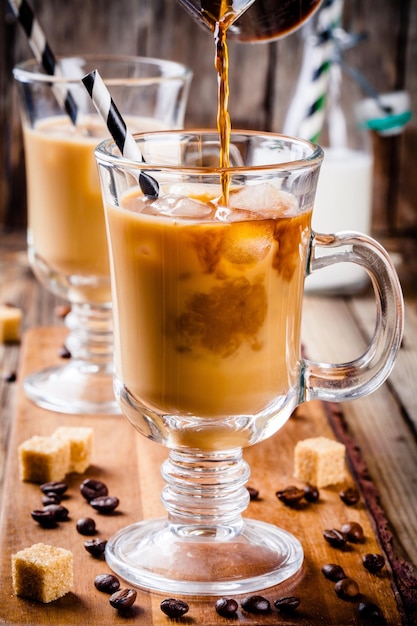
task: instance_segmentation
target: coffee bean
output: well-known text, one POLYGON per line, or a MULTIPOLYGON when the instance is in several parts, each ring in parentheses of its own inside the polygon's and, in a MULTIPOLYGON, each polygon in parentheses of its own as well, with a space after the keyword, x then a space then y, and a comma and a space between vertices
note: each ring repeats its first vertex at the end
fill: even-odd
POLYGON ((85 540, 84 545, 85 549, 95 558, 100 558, 104 554, 107 542, 108 541, 97 538, 96 537, 95 539, 85 540))
POLYGON ((361 602, 358 606, 358 611, 360 616, 370 620, 377 621, 382 620, 382 613, 378 605, 374 603, 370 602, 361 602))
POLYGON ((94 582, 95 587, 100 591, 105 593, 112 594, 120 588, 120 582, 117 577, 111 574, 100 574, 95 577, 94 582))
POLYGON ((319 497, 319 491, 317 487, 308 484, 304 487, 303 492, 304 490, 304 496, 305 500, 311 503, 318 501, 319 497))
POLYGON ((270 604, 269 600, 259 595, 254 595, 246 598, 242 601, 241 605, 244 610, 250 613, 266 613, 270 611, 270 604))
POLYGON ((348 506, 352 506, 358 502, 360 497, 359 492, 355 487, 351 487, 344 490, 340 491, 339 496, 342 501, 348 506))
POLYGON ((280 491, 276 492, 276 495, 278 499, 288 506, 295 506, 299 504, 304 497, 304 490, 292 485, 291 485, 280 491))
POLYGON ((41 501, 44 506, 46 506, 52 504, 60 504, 61 502, 61 497, 56 494, 46 494, 42 495, 41 500, 41 501))
POLYGON ((341 531, 343 533, 346 535, 347 540, 353 543, 361 543, 364 539, 364 532, 362 527, 359 523, 353 522, 348 522, 342 526, 341 531))
POLYGON ((300 604, 300 598, 296 596, 290 596, 286 597, 279 598, 274 601, 274 605, 280 613, 292 613, 297 609, 300 604))
POLYGON ((37 510, 32 510, 31 513, 32 518, 44 528, 53 528, 57 526, 57 521, 55 516, 53 512, 43 509, 39 509, 37 510))
POLYGON ((38 509, 31 511, 31 515, 34 520, 38 522, 42 526, 51 528, 56 526, 57 522, 63 521, 67 521, 69 512, 67 508, 57 504, 50 504, 45 506, 41 509, 38 509))
POLYGON ((358 585, 355 580, 349 578, 345 578, 335 583, 335 591, 339 598, 346 600, 356 598, 359 594, 359 589, 358 585))
POLYGON ((83 535, 92 535, 96 533, 96 526, 95 521, 91 518, 87 517, 85 518, 81 518, 77 521, 76 526, 76 528, 79 533, 83 535))
POLYGON ((80 488, 81 493, 85 499, 89 502, 97 497, 106 496, 108 492, 107 486, 102 482, 98 480, 92 479, 86 479, 81 483, 80 488))
POLYGON ((326 578, 334 582, 347 578, 342 567, 337 564, 330 563, 326 564, 322 567, 322 572, 326 578))
POLYGON ((40 485, 40 488, 43 493, 49 495, 53 494, 58 497, 62 497, 67 490, 69 486, 64 482, 47 482, 40 485))
POLYGON ((161 611, 169 617, 173 618, 177 618, 181 617, 186 614, 189 610, 189 605, 185 602, 179 599, 171 598, 167 598, 162 601, 160 605, 161 611))
POLYGON ((362 560, 364 567, 371 573, 376 573, 380 571, 384 567, 385 563, 384 557, 381 554, 370 553, 363 555, 362 560))
POLYGON ((136 599, 137 595, 137 591, 133 589, 123 589, 119 590, 112 594, 109 600, 110 604, 115 608, 122 611, 131 607, 134 603, 136 599))
POLYGON ((95 498, 88 503, 101 514, 110 514, 118 507, 119 503, 119 499, 115 496, 102 496, 95 498))
POLYGON ((63 521, 67 521, 68 519, 69 512, 67 508, 59 504, 51 504, 44 506, 43 510, 48 512, 52 514, 57 522, 63 521))
POLYGON ((249 493, 250 499, 251 501, 254 500, 258 499, 259 495, 259 491, 257 489, 250 486, 247 486, 247 489, 249 493))
POLYGON ((326 541, 333 547, 338 548, 344 548, 346 544, 346 538, 344 534, 340 531, 336 529, 327 529, 323 531, 323 536, 326 541))
POLYGON ((238 607, 237 601, 232 598, 220 598, 215 602, 215 607, 218 614, 224 617, 235 617, 238 607))
POLYGON ((63 345, 60 349, 58 353, 58 356, 61 358, 66 359, 70 359, 72 355, 71 354, 71 353, 65 345, 63 345))

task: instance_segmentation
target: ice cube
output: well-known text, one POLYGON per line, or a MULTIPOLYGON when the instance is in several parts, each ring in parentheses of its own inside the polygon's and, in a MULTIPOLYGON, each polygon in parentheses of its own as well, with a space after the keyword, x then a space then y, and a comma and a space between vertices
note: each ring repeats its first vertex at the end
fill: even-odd
POLYGON ((222 190, 220 184, 196 183, 186 182, 188 183, 177 183, 169 187, 166 191, 167 193, 178 196, 188 196, 188 197, 206 202, 215 200, 221 196, 222 190))
MULTIPOLYGON (((297 200, 292 194, 278 189, 270 183, 265 182, 257 184, 248 184, 241 188, 231 191, 228 206, 232 209, 239 211, 248 211, 254 214, 251 219, 258 219, 263 217, 272 218, 292 215, 297 212, 297 200)), ((238 219, 245 219, 244 214, 240 218, 238 213, 238 219)), ((232 216, 230 221, 234 221, 232 216)))
POLYGON ((262 260, 268 253, 274 240, 274 225, 270 222, 263 222, 252 220, 251 221, 239 222, 234 223, 225 229, 225 235, 223 239, 221 252, 223 256, 233 264, 253 264, 262 260))
POLYGON ((180 196, 169 194, 163 195, 156 199, 150 206, 155 215, 162 215, 176 218, 195 219, 207 219, 213 216, 214 210, 213 206, 199 200, 190 198, 186 196, 180 196))

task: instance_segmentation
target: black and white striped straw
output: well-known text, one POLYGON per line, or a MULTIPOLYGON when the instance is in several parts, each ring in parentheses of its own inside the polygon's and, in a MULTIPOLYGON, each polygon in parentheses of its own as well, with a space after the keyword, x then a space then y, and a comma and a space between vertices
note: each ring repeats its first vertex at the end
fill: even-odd
MULTIPOLYGON (((48 75, 57 76, 62 75, 58 64, 50 46, 47 41, 43 31, 31 7, 26 0, 9 0, 9 4, 13 12, 26 33, 29 45, 36 59, 42 66, 48 75)), ((55 96, 61 108, 65 110, 74 125, 76 125, 78 110, 77 105, 71 93, 65 86, 56 83, 51 86, 55 96)))
MULTIPOLYGON (((129 130, 98 71, 94 70, 82 77, 82 81, 88 92, 94 105, 123 156, 131 161, 145 162, 137 144, 129 130)), ((157 198, 159 194, 159 185, 157 181, 145 172, 141 171, 139 178, 139 184, 144 195, 153 198, 157 198)))

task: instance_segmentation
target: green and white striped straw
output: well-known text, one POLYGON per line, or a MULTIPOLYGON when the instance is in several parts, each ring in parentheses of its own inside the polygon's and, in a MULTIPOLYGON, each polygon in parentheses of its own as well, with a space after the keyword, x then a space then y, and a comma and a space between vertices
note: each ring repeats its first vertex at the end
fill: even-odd
POLYGON ((313 46, 305 46, 304 56, 297 88, 284 125, 284 134, 294 135, 317 143, 323 126, 330 69, 334 52, 334 42, 333 33, 335 29, 341 26, 343 7, 343 0, 325 0, 317 15, 317 27, 312 31, 311 23, 306 26, 307 37, 312 37, 313 46))

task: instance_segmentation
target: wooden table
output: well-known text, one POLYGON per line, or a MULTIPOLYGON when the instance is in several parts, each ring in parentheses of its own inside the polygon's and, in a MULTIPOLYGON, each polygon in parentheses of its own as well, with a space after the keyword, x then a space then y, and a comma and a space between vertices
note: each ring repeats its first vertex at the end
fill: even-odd
MULTIPOLYGON (((290 420, 279 436, 248 450, 247 455, 252 468, 252 479, 265 495, 264 500, 251 504, 250 517, 272 516, 291 526, 302 525, 310 519, 301 520, 283 507, 278 511, 273 491, 291 482, 291 455, 286 453, 273 472, 262 460, 271 447, 314 432, 315 424, 324 432, 345 442, 358 473, 350 476, 362 489, 363 507, 351 513, 363 523, 368 534, 367 549, 384 551, 388 559, 388 574, 376 583, 374 591, 383 604, 385 596, 387 624, 415 624, 417 619, 417 588, 414 576, 417 566, 417 405, 416 394, 417 360, 417 294, 407 290, 405 337, 396 365, 387 382, 370 397, 343 404, 338 412, 331 407, 329 423, 324 408, 313 403, 300 408, 297 420, 290 420), (395 579, 396 566, 403 560, 409 564, 409 577, 395 579), (394 601, 405 597, 406 612, 401 613, 394 601), (386 523, 377 525, 381 513, 386 523)), ((356 357, 362 351, 372 333, 374 310, 372 294, 366 293, 355 297, 332 297, 306 296, 303 335, 306 351, 311 359, 340 361, 356 357)), ((23 344, 25 350, 45 350, 42 359, 50 359, 65 333, 55 312, 56 300, 37 284, 28 267, 22 234, 0 238, 0 301, 17 303, 24 311, 25 329, 29 331, 23 344), (55 326, 44 349, 45 336, 32 329, 55 326)), ((16 470, 16 442, 38 428, 52 428, 61 421, 58 416, 33 406, 23 396, 19 380, 15 383, 5 380, 10 372, 23 372, 33 364, 27 354, 22 354, 21 345, 0 345, 0 471, 3 485, 3 524, 11 524, 11 477, 4 474, 8 452, 7 471, 16 470)), ((159 610, 160 598, 152 594, 142 595, 142 608, 132 616, 121 619, 115 612, 103 611, 89 614, 89 599, 81 593, 68 596, 60 605, 60 623, 114 623, 163 624, 171 622, 159 610)), ((147 516, 160 511, 157 501, 146 499, 152 491, 158 492, 161 480, 157 468, 166 451, 140 437, 132 437, 130 425, 120 422, 121 443, 130 447, 125 456, 140 466, 147 459, 155 472, 155 484, 139 480, 134 491, 140 497, 147 516)), ((276 614, 260 618, 239 612, 238 624, 361 624, 351 604, 344 602, 338 622, 330 609, 327 617, 313 609, 303 596, 303 611, 288 622, 276 614)), ((10 594, 0 605, 0 623, 12 624, 55 623, 54 618, 40 607, 24 600, 19 604, 22 617, 20 621, 14 603, 20 602, 10 594)), ((302 596, 303 585, 310 585, 322 597, 330 593, 314 559, 331 559, 322 543, 316 550, 311 540, 311 548, 302 585, 296 581, 285 589, 302 596)), ((191 613, 181 621, 188 624, 219 624, 227 621, 218 617, 206 600, 190 599, 191 613)), ((17 543, 39 537, 30 521, 21 520, 26 503, 16 497, 17 543)), ((117 483, 125 503, 130 498, 118 477, 123 468, 111 461, 105 472, 108 481, 117 483)), ((319 515, 341 514, 337 493, 328 489, 324 495, 325 507, 319 515)), ((97 421, 99 453, 98 466, 109 453, 102 425, 97 421)), ((18 487, 31 502, 34 486, 20 483, 18 487)), ((126 521, 135 519, 135 512, 125 506, 126 521)), ((109 522, 109 532, 116 523, 114 519, 109 522)), ((70 531, 66 528, 61 536, 65 538, 70 531)), ((79 514, 78 505, 76 501, 74 514, 79 514)), ((10 540, 3 537, 3 547, 10 540)), ((349 567, 354 567, 348 555, 349 567)))

